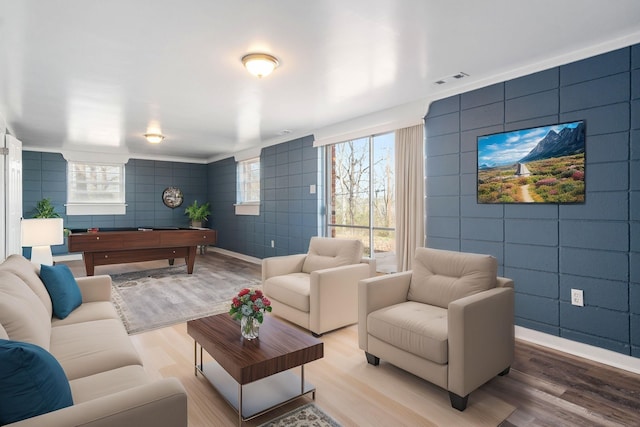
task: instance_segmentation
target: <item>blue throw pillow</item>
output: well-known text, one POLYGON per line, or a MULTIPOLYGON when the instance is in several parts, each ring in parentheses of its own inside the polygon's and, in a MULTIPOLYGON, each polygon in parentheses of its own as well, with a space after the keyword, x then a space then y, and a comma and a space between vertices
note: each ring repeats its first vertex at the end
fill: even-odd
POLYGON ((46 350, 36 345, 30 343, 0 339, 0 426, 43 414, 73 405, 72 395, 68 379, 58 361, 46 350))
POLYGON ((82 296, 78 285, 71 271, 67 265, 63 264, 53 266, 41 265, 40 276, 52 300, 53 312, 55 316, 61 319, 65 318, 76 308, 82 304, 82 296))

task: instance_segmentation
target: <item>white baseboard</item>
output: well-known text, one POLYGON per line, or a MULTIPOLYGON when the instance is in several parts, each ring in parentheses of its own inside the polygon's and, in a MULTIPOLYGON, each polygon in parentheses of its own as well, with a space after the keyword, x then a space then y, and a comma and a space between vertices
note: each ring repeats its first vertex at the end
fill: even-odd
POLYGON ((239 253, 220 248, 214 246, 214 247, 209 246, 207 249, 221 254, 233 257, 249 262, 256 264, 261 265, 262 261, 260 258, 258 258, 239 253))
POLYGON ((637 358, 601 348, 555 336, 537 331, 518 326, 515 326, 515 338, 537 344, 607 365, 635 373, 640 374, 640 358, 637 358))

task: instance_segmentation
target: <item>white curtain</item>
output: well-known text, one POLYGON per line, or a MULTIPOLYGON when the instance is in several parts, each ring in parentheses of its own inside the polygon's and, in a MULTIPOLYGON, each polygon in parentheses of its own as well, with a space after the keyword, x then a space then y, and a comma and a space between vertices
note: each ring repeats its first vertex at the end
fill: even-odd
POLYGON ((424 126, 421 124, 414 126, 397 130, 395 134, 395 154, 396 192, 396 242, 397 272, 410 270, 416 247, 424 247, 424 229, 425 225, 424 210, 424 126))

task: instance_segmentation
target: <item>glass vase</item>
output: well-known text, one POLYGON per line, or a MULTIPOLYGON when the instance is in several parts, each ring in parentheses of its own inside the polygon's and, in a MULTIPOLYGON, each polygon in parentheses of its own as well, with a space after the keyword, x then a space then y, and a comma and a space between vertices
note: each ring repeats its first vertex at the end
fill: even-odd
POLYGON ((260 324, 256 318, 249 316, 243 316, 241 319, 241 334, 244 339, 251 340, 259 338, 259 330, 260 324))

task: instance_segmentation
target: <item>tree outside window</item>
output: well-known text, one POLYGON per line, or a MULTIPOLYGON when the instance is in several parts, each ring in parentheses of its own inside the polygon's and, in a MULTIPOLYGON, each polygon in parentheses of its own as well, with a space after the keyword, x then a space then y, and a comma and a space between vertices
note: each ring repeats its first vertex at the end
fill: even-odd
POLYGON ((388 263, 395 265, 395 167, 394 132, 349 141, 328 147, 328 157, 329 201, 328 230, 330 237, 357 238, 363 241, 367 255, 377 259, 377 264, 388 263))

